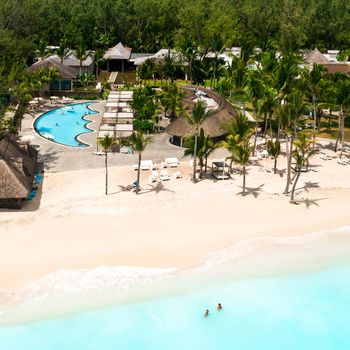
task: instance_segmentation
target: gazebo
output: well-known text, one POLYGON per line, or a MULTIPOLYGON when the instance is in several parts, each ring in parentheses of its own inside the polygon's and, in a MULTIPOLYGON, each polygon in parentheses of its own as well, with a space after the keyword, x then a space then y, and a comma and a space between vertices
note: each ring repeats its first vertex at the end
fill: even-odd
POLYGON ((222 180, 229 179, 230 177, 230 168, 228 164, 225 163, 227 162, 221 161, 216 161, 212 162, 212 175, 218 180, 222 180))
MULTIPOLYGON (((183 85, 180 86, 183 93, 182 104, 187 113, 191 113, 194 105, 199 96, 205 96, 215 102, 217 106, 212 115, 204 121, 201 127, 208 136, 215 138, 219 138, 227 134, 223 127, 226 124, 236 115, 231 105, 219 94, 211 90, 190 85, 183 85)), ((181 146, 183 141, 183 136, 194 134, 194 126, 190 125, 183 116, 180 116, 165 128, 167 133, 172 136, 172 142, 181 146)))

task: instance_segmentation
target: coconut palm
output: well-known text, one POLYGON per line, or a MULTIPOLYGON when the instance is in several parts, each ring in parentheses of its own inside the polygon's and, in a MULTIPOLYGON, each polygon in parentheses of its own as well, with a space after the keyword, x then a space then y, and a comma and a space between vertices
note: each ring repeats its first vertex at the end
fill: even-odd
MULTIPOLYGON (((197 139, 197 152, 196 156, 198 157, 199 161, 200 173, 199 178, 202 178, 203 170, 204 166, 204 172, 208 171, 207 170, 207 161, 209 156, 217 147, 217 145, 212 138, 205 134, 203 128, 201 128, 197 139)), ((186 156, 190 155, 193 156, 195 147, 195 140, 194 136, 187 136, 184 140, 184 145, 185 149, 184 154, 186 156)))
POLYGON ((241 142, 243 140, 249 140, 252 135, 254 131, 254 128, 252 127, 252 123, 250 122, 245 114, 239 112, 236 117, 231 119, 228 123, 223 126, 223 128, 228 134, 229 135, 237 135, 238 137, 238 142, 241 142))
POLYGON ((88 51, 86 50, 86 46, 83 40, 81 39, 75 49, 75 53, 76 57, 79 61, 79 74, 83 73, 82 72, 82 62, 86 60, 90 55, 90 51, 88 51))
POLYGON ((174 84, 170 84, 162 90, 161 94, 160 99, 159 99, 164 111, 164 115, 167 116, 167 114, 172 121, 176 118, 178 112, 180 112, 182 108, 181 97, 182 99, 182 94, 179 88, 174 84))
POLYGON ((311 147, 313 141, 309 137, 309 136, 303 133, 300 133, 294 143, 295 148, 292 153, 293 158, 295 159, 295 168, 297 173, 294 182, 291 193, 290 203, 295 203, 294 197, 295 193, 296 186, 299 179, 302 167, 307 166, 310 157, 316 153, 316 150, 311 147))
POLYGON ((205 102, 201 100, 197 101, 199 102, 196 102, 190 115, 186 114, 185 113, 185 117, 187 121, 190 125, 194 126, 194 150, 193 173, 193 177, 192 179, 195 184, 197 180, 196 177, 196 172, 197 168, 196 164, 197 152, 197 140, 200 128, 200 127, 205 120, 212 115, 212 111, 206 109, 206 106, 207 107, 205 102))
POLYGON ((343 151, 344 145, 344 139, 345 123, 345 119, 348 115, 350 111, 350 80, 343 80, 339 82, 337 87, 336 92, 335 100, 336 104, 340 110, 339 119, 340 117, 339 134, 341 139, 342 149, 343 151))
POLYGON ((247 77, 246 82, 246 92, 250 99, 253 106, 254 111, 255 123, 255 135, 254 140, 253 153, 255 153, 257 139, 258 127, 258 116, 259 104, 258 106, 259 101, 264 95, 265 89, 266 91, 266 86, 262 76, 261 72, 257 70, 250 70, 247 77))
POLYGON ((276 174, 277 170, 277 159, 280 154, 280 150, 281 150, 280 146, 280 142, 277 138, 275 141, 271 140, 270 139, 267 143, 267 150, 270 156, 271 155, 274 159, 274 174, 276 174))
POLYGON ((241 165, 242 166, 243 182, 242 191, 242 195, 245 195, 246 181, 246 166, 248 165, 250 156, 252 152, 254 146, 250 146, 248 140, 246 140, 241 142, 235 147, 233 151, 232 156, 233 161, 241 165))
POLYGON ((102 148, 103 151, 105 155, 105 195, 109 194, 108 193, 108 153, 115 142, 112 137, 111 137, 107 134, 102 138, 98 139, 98 143, 102 148))
POLYGON ((68 47, 67 41, 65 39, 61 39, 59 43, 59 47, 57 48, 56 53, 57 55, 60 59, 61 64, 63 64, 64 59, 65 59, 69 56, 70 52, 69 48, 68 47))
POLYGON ((286 139, 287 168, 286 186, 284 191, 285 195, 289 193, 289 186, 291 182, 291 163, 293 148, 293 142, 296 136, 296 129, 298 120, 302 116, 309 105, 304 94, 298 90, 293 90, 291 94, 289 94, 286 104, 279 109, 282 127, 285 133, 286 139))
POLYGON ((304 79, 307 90, 308 89, 311 96, 312 103, 313 117, 313 147, 315 143, 316 132, 317 126, 317 103, 322 90, 323 84, 323 80, 326 70, 323 66, 318 64, 314 64, 311 71, 305 70, 304 73, 304 79))
POLYGON ((213 71, 213 75, 214 85, 217 81, 217 77, 218 61, 219 56, 223 51, 225 48, 225 44, 223 39, 220 33, 214 33, 211 43, 210 49, 214 54, 213 71))
POLYGON ((136 194, 138 194, 140 190, 140 166, 142 158, 142 154, 148 144, 150 144, 152 140, 149 136, 145 135, 141 130, 137 130, 132 133, 128 138, 122 141, 122 145, 130 146, 134 151, 138 153, 138 166, 137 173, 136 190, 136 194))

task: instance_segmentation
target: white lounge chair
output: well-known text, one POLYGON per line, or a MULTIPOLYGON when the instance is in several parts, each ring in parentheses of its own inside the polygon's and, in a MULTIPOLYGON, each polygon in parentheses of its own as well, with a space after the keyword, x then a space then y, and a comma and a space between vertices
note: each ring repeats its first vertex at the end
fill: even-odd
POLYGON ((178 171, 174 173, 173 176, 174 179, 178 179, 182 178, 182 175, 180 171, 178 171))
POLYGON ((168 158, 165 158, 165 161, 164 161, 167 165, 169 167, 177 167, 179 165, 179 161, 177 157, 172 157, 168 158))
POLYGON ((152 183, 157 181, 159 176, 159 175, 158 171, 154 170, 151 173, 150 177, 149 178, 150 182, 152 183))
POLYGON ((169 175, 168 174, 167 170, 161 170, 160 175, 160 177, 159 177, 161 181, 171 180, 169 179, 171 179, 169 175))
MULTIPOLYGON (((152 162, 154 161, 150 160, 142 160, 140 164, 140 169, 143 170, 151 170, 156 169, 157 166, 158 165, 152 162)), ((133 166, 134 170, 137 170, 138 168, 138 164, 134 164, 133 166)))
POLYGON ((105 155, 105 153, 100 151, 96 151, 92 153, 95 155, 100 156, 105 155))

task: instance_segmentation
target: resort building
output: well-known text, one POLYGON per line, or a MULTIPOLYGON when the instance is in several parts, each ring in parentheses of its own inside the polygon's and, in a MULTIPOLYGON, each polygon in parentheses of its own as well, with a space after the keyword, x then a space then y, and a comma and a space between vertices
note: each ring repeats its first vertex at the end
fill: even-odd
POLYGON ((106 62, 106 70, 110 72, 111 71, 119 71, 123 72, 126 70, 133 69, 133 63, 128 61, 130 60, 132 48, 124 47, 122 43, 120 41, 115 47, 109 48, 103 57, 106 62))
POLYGON ((93 73, 94 71, 94 62, 92 57, 92 53, 86 52, 86 57, 85 59, 80 61, 76 56, 73 50, 71 50, 66 57, 62 59, 57 55, 52 55, 48 57, 52 60, 58 61, 57 62, 62 64, 64 64, 63 65, 74 69, 76 73, 76 75, 87 72, 89 73, 93 73))
POLYGON ((42 89, 41 87, 42 92, 62 92, 73 91, 73 83, 76 78, 77 74, 74 68, 64 65, 55 59, 51 57, 38 61, 29 67, 29 72, 34 72, 38 70, 52 68, 52 67, 56 68, 59 73, 60 78, 52 81, 48 83, 43 84, 42 89))
POLYGON ((16 137, 10 134, 6 134, 0 141, 0 208, 20 208, 22 200, 27 198, 32 189, 37 163, 38 151, 27 143, 19 143, 16 139, 16 137))

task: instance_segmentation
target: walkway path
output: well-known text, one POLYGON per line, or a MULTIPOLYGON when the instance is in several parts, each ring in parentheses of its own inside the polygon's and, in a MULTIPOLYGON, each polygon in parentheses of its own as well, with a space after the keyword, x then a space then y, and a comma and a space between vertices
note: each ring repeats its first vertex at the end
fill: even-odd
MULTIPOLYGON (((94 155, 93 152, 97 150, 96 142, 97 136, 97 132, 104 108, 105 101, 101 101, 92 105, 91 108, 101 113, 94 115, 88 115, 94 121, 88 126, 96 131, 81 136, 81 140, 91 145, 91 147, 83 148, 76 148, 63 146, 47 140, 38 135, 32 127, 34 119, 30 114, 25 114, 22 124, 21 136, 30 135, 34 137, 30 144, 39 149, 40 160, 44 162, 46 171, 52 172, 67 171, 71 170, 99 168, 104 167, 104 157, 94 155)), ((153 142, 145 149, 143 159, 151 159, 156 162, 162 161, 165 157, 176 157, 183 158, 184 149, 173 145, 169 143, 169 135, 164 133, 153 136, 153 142)), ((137 154, 130 155, 115 153, 109 153, 109 165, 133 165, 137 160, 137 154)))

